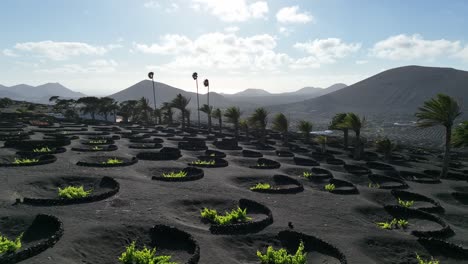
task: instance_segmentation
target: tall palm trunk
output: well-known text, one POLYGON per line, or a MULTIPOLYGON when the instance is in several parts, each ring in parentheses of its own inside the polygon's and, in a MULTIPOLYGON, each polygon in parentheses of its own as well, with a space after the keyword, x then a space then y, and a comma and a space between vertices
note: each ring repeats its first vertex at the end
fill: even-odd
POLYGON ((220 116, 218 120, 219 124, 219 133, 222 133, 222 117, 220 116))
POLYGON ((362 149, 361 150, 362 145, 360 135, 360 130, 356 130, 358 131, 355 131, 356 139, 354 153, 354 159, 359 160, 361 159, 362 149))
POLYGON ((235 138, 238 139, 239 137, 239 124, 237 123, 234 124, 235 134, 235 138))
POLYGON ((185 112, 182 108, 181 112, 182 122, 181 126, 182 124, 182 129, 185 129, 185 112))
POLYGON ((348 140, 349 142, 349 130, 347 129, 343 129, 344 137, 344 148, 347 149, 349 145, 348 140))
POLYGON ((212 120, 210 111, 208 114, 208 133, 211 133, 212 120))
POLYGON ((440 178, 446 178, 448 172, 450 161, 451 140, 452 134, 452 128, 451 126, 447 126, 446 129, 446 136, 445 149, 445 153, 443 161, 443 166, 441 171, 440 178))

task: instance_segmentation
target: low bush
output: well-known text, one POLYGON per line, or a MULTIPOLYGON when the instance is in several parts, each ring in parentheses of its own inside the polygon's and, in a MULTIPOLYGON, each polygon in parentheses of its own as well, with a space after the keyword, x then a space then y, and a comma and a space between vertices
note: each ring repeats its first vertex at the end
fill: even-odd
POLYGON ((33 149, 33 152, 38 153, 48 153, 53 151, 50 148, 46 147, 41 147, 43 148, 37 148, 33 149))
POLYGON ((257 183, 256 185, 251 187, 250 190, 260 190, 271 189, 271 185, 267 183, 257 183))
POLYGON ((91 194, 92 190, 88 190, 86 191, 83 186, 76 187, 72 186, 68 186, 68 187, 58 189, 58 196, 62 198, 68 199, 83 198, 88 196, 91 194))
POLYGON ((395 218, 391 220, 393 221, 387 222, 378 222, 377 224, 380 228, 385 229, 392 230, 390 229, 400 228, 404 229, 408 226, 409 222, 407 220, 403 219, 397 219, 395 218))
POLYGON ((412 205, 413 207, 414 201, 409 201, 403 200, 399 198, 398 199, 398 204, 403 207, 410 208, 412 205))
POLYGON ((380 184, 376 183, 369 183, 368 186, 370 188, 378 188, 376 189, 380 188, 380 184))
POLYGON ((418 262, 418 264, 440 264, 440 261, 435 259, 431 256, 431 259, 429 260, 425 260, 420 257, 418 253, 416 253, 416 257, 418 262))
POLYGON ((257 255, 260 260, 262 264, 306 264, 306 257, 307 253, 304 252, 304 243, 301 241, 297 250, 294 255, 289 254, 285 249, 274 250, 272 246, 267 247, 267 251, 264 255, 261 251, 257 251, 257 255))
POLYGON ((252 220, 251 218, 247 216, 247 212, 245 211, 248 209, 242 209, 239 207, 236 209, 234 209, 230 212, 225 212, 225 215, 218 215, 217 211, 212 209, 204 208, 201 212, 201 214, 202 218, 203 218, 220 225, 225 225, 235 223, 244 222, 252 220))
POLYGON ((7 237, 3 236, 0 233, 0 254, 14 252, 21 248, 22 246, 21 240, 23 235, 24 234, 22 234, 13 241, 14 240, 9 240, 7 237))
POLYGON ((92 144, 103 144, 107 143, 107 140, 90 140, 89 143, 92 144))
POLYGON ((325 190, 330 192, 334 190, 335 190, 336 186, 333 184, 328 184, 324 186, 325 190))
POLYGON ((217 163, 213 160, 199 160, 191 162, 191 164, 196 165, 214 165, 217 163))
POLYGON ((39 162, 39 159, 36 159, 32 158, 34 159, 23 158, 17 159, 19 158, 15 158, 13 162, 13 164, 28 164, 35 163, 39 162))
POLYGON ((259 167, 264 167, 269 166, 267 164, 263 163, 257 163, 256 166, 259 167))
POLYGON ((106 161, 102 162, 102 164, 111 164, 109 165, 116 164, 122 164, 123 162, 123 161, 116 158, 110 158, 106 161))
POLYGON ((312 178, 314 175, 313 173, 308 171, 304 171, 303 173, 303 177, 307 178, 308 179, 312 178))
POLYGON ((103 150, 103 148, 98 146, 95 146, 91 149, 97 151, 103 150))
POLYGON ((136 250, 135 240, 130 245, 126 247, 126 251, 122 253, 118 259, 120 263, 127 264, 178 264, 175 262, 170 262, 171 256, 167 256, 163 255, 159 256, 156 256, 156 248, 151 249, 151 250, 145 247, 141 250, 136 250))
POLYGON ((187 176, 189 174, 185 171, 181 170, 182 171, 175 172, 163 173, 162 176, 168 178, 182 178, 187 176))

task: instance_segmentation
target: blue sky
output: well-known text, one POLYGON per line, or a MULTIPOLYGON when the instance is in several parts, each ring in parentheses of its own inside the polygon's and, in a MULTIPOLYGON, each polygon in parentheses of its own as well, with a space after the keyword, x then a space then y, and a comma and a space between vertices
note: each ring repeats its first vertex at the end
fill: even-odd
POLYGON ((338 82, 351 84, 387 69, 405 65, 420 65, 446 67, 468 70, 468 1, 402 0, 383 1, 367 0, 275 0, 89 0, 71 1, 49 0, 8 0, 0 2, 2 17, 0 41, 0 84, 9 85, 23 83, 36 85, 48 82, 59 82, 72 89, 93 95, 109 95, 144 79, 148 71, 154 71, 157 80, 186 90, 195 90, 191 73, 196 70, 201 78, 209 78, 213 91, 229 93, 251 88, 260 88, 273 92, 294 91, 306 86, 325 87, 338 82))

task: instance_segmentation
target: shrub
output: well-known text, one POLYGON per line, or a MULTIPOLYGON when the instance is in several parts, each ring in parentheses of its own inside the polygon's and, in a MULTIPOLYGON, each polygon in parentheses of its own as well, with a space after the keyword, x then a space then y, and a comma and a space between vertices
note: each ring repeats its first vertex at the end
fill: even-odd
POLYGON ((333 184, 327 184, 326 186, 325 184, 325 188, 324 186, 325 190, 326 190, 330 192, 334 190, 335 190, 336 186, 333 184))
POLYGON ((15 158, 13 162, 13 164, 26 164, 35 163, 39 162, 39 159, 34 159, 20 158, 22 159, 15 158))
POLYGON ((41 148, 37 148, 33 149, 33 152, 38 153, 46 153, 51 152, 51 149, 47 147, 43 147, 41 148))
POLYGON ((110 158, 106 161, 102 162, 102 164, 122 164, 123 162, 123 161, 116 158, 110 158))
POLYGON ((213 153, 208 156, 212 157, 216 157, 216 155, 217 154, 213 153))
POLYGON ((83 186, 77 187, 71 186, 69 186, 62 189, 60 188, 58 189, 58 193, 59 197, 67 199, 83 198, 89 196, 92 191, 92 190, 85 191, 83 186))
POLYGON ((268 165, 264 163, 257 163, 256 166, 259 167, 265 167, 268 165))
POLYGON ((103 150, 103 148, 98 146, 95 146, 91 149, 96 151, 103 150))
POLYGON ((267 183, 257 183, 256 185, 250 188, 250 190, 260 190, 271 189, 271 185, 267 183))
POLYGON ((156 248, 151 249, 151 250, 145 247, 141 250, 137 250, 135 244, 134 240, 130 245, 126 247, 126 251, 118 258, 119 262, 125 264, 178 264, 175 262, 170 262, 171 256, 167 256, 163 255, 159 256, 156 256, 156 248))
POLYGON ((242 209, 239 207, 236 209, 234 209, 230 212, 225 212, 225 215, 218 215, 217 211, 212 209, 204 208, 201 212, 201 216, 206 219, 211 220, 210 221, 220 225, 225 225, 234 223, 250 221, 252 219, 249 217, 247 217, 247 214, 246 209, 242 209))
POLYGON ((262 264, 306 264, 306 257, 307 253, 304 252, 304 243, 301 241, 297 250, 294 255, 289 254, 285 249, 274 250, 272 246, 267 247, 267 251, 264 255, 259 251, 257 251, 257 255, 260 260, 262 264))
POLYGON ((216 164, 214 160, 196 160, 198 161, 194 161, 190 164, 197 165, 214 165, 216 164))
POLYGON ((368 186, 370 188, 380 188, 380 184, 376 183, 369 183, 368 186))
POLYGON ((304 171, 303 173, 303 177, 308 178, 308 179, 313 177, 315 175, 313 173, 308 171, 304 171))
POLYGON ((22 234, 13 241, 5 237, 0 234, 0 254, 13 252, 21 248, 22 246, 21 239, 23 235, 24 234, 22 234))
POLYGON ((409 223, 407 220, 403 219, 398 219, 394 218, 389 222, 378 222, 377 224, 380 228, 389 230, 397 228, 401 228, 405 229, 408 225, 409 223))
POLYGON ((170 178, 182 178, 187 176, 187 172, 182 170, 182 171, 177 172, 163 173, 163 177, 170 178))
POLYGON ((403 207, 409 208, 409 207, 413 206, 414 202, 415 201, 409 201, 403 200, 399 198, 398 199, 398 204, 403 207))
POLYGON ((418 259, 418 264, 439 264, 440 262, 441 261, 434 259, 431 255, 431 260, 425 260, 420 257, 418 253, 414 253, 416 254, 417 261, 418 259))
POLYGON ((89 143, 92 144, 103 144, 107 143, 107 140, 90 140, 89 143))

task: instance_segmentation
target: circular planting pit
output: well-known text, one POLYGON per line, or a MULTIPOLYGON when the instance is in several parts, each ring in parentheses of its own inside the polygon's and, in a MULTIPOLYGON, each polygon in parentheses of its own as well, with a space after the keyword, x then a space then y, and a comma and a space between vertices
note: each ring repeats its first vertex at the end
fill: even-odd
POLYGON ((393 166, 383 163, 372 161, 370 161, 366 163, 367 167, 371 169, 383 171, 395 171, 395 168, 393 166))
POLYGON ((227 155, 223 152, 214 150, 206 150, 205 152, 205 156, 207 156, 217 158, 225 158, 226 156, 227 155))
POLYGON ((34 155, 12 156, 0 156, 0 167, 11 167, 32 166, 43 165, 52 163, 56 161, 57 159, 54 155, 48 154, 44 155, 38 155, 40 156, 34 155))
POLYGON ((379 155, 378 154, 374 152, 367 151, 363 153, 363 159, 367 161, 375 161, 379 159, 379 155))
POLYGON ((128 158, 128 157, 105 156, 104 156, 93 156, 89 157, 85 157, 84 159, 77 162, 76 165, 80 166, 93 167, 118 167, 129 166, 134 164, 138 162, 138 159, 135 157, 128 158))
POLYGON ((333 174, 328 170, 323 168, 315 167, 310 170, 311 175, 307 177, 305 177, 304 173, 301 175, 300 176, 305 178, 311 181, 321 181, 328 180, 333 178, 333 174))
POLYGON ((276 149, 272 146, 266 144, 258 143, 253 146, 258 150, 262 150, 267 151, 275 150, 276 149))
POLYGON ((428 237, 443 238, 448 237, 454 234, 451 228, 444 220, 437 216, 420 210, 407 208, 399 206, 387 205, 383 208, 391 215, 395 218, 408 220, 409 224, 406 230, 411 232, 412 235, 419 237, 428 237))
POLYGON ((280 157, 294 157, 294 153, 287 151, 283 151, 277 150, 276 153, 277 156, 280 157))
POLYGON ((405 191, 399 190, 392 190, 391 193, 397 200, 400 199, 404 201, 411 201, 415 202, 410 207, 416 209, 430 213, 444 213, 444 210, 438 202, 430 198, 420 194, 405 191))
POLYGON ((416 240, 403 237, 392 237, 371 235, 371 237, 367 237, 358 242, 367 256, 369 256, 373 261, 367 263, 390 264, 414 264, 418 263, 415 252, 425 259, 430 259, 431 258, 422 252, 425 252, 425 248, 419 244, 416 240))
POLYGON ((263 154, 259 152, 250 150, 244 150, 242 151, 242 155, 243 157, 254 158, 259 158, 263 157, 263 154))
POLYGON ((451 193, 454 198, 459 202, 465 205, 468 205, 468 187, 455 187, 455 192, 453 192, 451 193))
POLYGON ((130 139, 129 141, 132 143, 153 143, 160 144, 164 142, 164 140, 160 138, 145 138, 143 139, 130 139))
POLYGON ((227 161, 223 159, 219 158, 215 158, 203 156, 201 157, 199 157, 198 160, 188 163, 189 166, 201 167, 206 168, 215 168, 226 167, 229 165, 227 161))
POLYGON ((333 155, 332 154, 317 152, 312 152, 310 155, 313 159, 318 160, 320 161, 325 160, 329 158, 333 158, 333 155))
POLYGON ((294 157, 293 160, 296 165, 301 166, 319 166, 320 164, 316 160, 303 158, 298 157, 294 157))
POLYGON ((437 184, 441 183, 440 179, 435 178, 425 174, 409 171, 400 171, 399 173, 401 177, 407 180, 419 183, 426 184, 437 184))
POLYGON ((116 143, 113 141, 115 140, 107 139, 100 139, 96 140, 85 140, 81 142, 81 144, 86 145, 108 145, 116 143))
POLYGON ((331 158, 327 158, 326 161, 327 164, 337 166, 342 166, 346 164, 345 161, 341 160, 342 159, 331 158))
POLYGON ((79 139, 79 136, 75 135, 67 134, 48 134, 46 133, 43 138, 43 140, 48 140, 52 141, 61 140, 67 140, 71 141, 74 140, 79 139))
MULTIPOLYGON (((328 192, 335 194, 350 195, 355 194, 359 194, 359 192, 356 186, 350 182, 342 180, 332 178, 331 180, 330 178, 329 184, 332 184, 336 187, 328 192)), ((324 190, 325 192, 325 189, 321 189, 324 190)))
MULTIPOLYGON (((430 255, 436 256, 439 260, 441 259, 441 263, 449 263, 447 259, 454 259, 460 261, 464 260, 468 260, 468 249, 452 243, 442 240, 434 238, 426 238, 420 237, 422 238, 418 238, 418 242, 432 254, 430 255), (442 259, 439 257, 441 256, 446 259, 442 259)), ((454 261, 455 263, 459 262, 454 261)))
POLYGON ((179 263, 192 264, 196 264, 199 262, 200 254, 200 248, 198 244, 194 238, 188 233, 184 231, 178 229, 174 227, 163 225, 156 225, 150 230, 150 234, 152 242, 152 247, 155 247, 159 250, 168 252, 167 256, 168 255, 172 255, 171 252, 175 252, 176 255, 180 255, 176 252, 186 252, 182 255, 187 255, 186 260, 179 263))
MULTIPOLYGON (((459 180, 464 181, 468 180, 468 177, 465 175, 461 173, 448 172, 446 178, 443 179, 452 180, 459 180)), ((441 171, 437 170, 424 170, 423 173, 428 175, 431 177, 435 178, 439 178, 441 173, 441 171)))
POLYGON ((257 158, 257 163, 253 165, 250 165, 249 168, 256 169, 276 169, 280 168, 281 164, 280 163, 276 161, 263 158, 259 158, 258 160, 257 158))
POLYGON ((59 148, 43 148, 35 149, 31 151, 20 151, 16 152, 16 155, 21 156, 37 156, 51 154, 57 154, 66 152, 66 149, 62 147, 57 147, 59 148))
POLYGON ((264 176, 260 177, 256 176, 252 177, 238 177, 234 179, 235 183, 245 189, 248 189, 255 192, 274 194, 293 194, 304 191, 303 185, 297 180, 287 176, 283 175, 275 175, 272 177, 266 177, 264 176), (259 183, 263 185, 267 184, 269 186, 263 186, 263 188, 253 188, 259 184, 259 183))
POLYGON ((191 181, 198 180, 204 177, 204 173, 202 169, 197 168, 193 167, 187 167, 183 169, 176 169, 172 168, 162 169, 158 171, 158 175, 152 177, 153 180, 166 181, 170 182, 174 182, 191 181), (182 175, 185 174, 185 176, 171 174, 172 172, 176 173, 183 172, 182 175))
POLYGON ((161 144, 155 143, 134 143, 129 145, 129 148, 134 149, 159 149, 163 147, 161 144))
MULTIPOLYGON (((212 234, 222 234, 237 235, 241 234, 254 233, 258 232, 262 230, 273 223, 273 216, 271 210, 267 207, 257 202, 251 200, 245 199, 240 199, 237 206, 241 209, 247 211, 247 216, 253 218, 249 221, 226 224, 217 224, 206 219, 201 218, 202 222, 210 224, 210 228, 209 229, 212 234)), ((231 208, 227 210, 217 210, 220 212, 229 211, 236 208, 231 208)), ((212 209, 219 209, 217 208, 209 208, 212 209)), ((218 208, 221 209, 228 209, 226 208, 218 208)))
POLYGON ((223 139, 213 142, 213 146, 214 144, 218 149, 225 150, 242 150, 242 146, 241 148, 238 144, 238 141, 235 139, 224 139, 223 137, 223 139))
POLYGON ((75 151, 84 152, 91 152, 108 151, 114 151, 118 149, 119 148, 115 145, 102 145, 96 146, 86 145, 82 145, 80 146, 74 147, 73 146, 71 150, 75 151))
POLYGON ((203 151, 208 149, 204 141, 191 141, 187 142, 183 141, 185 142, 178 142, 178 148, 183 150, 194 151, 203 151))
POLYGON ((356 175, 362 175, 369 174, 372 172, 367 168, 362 166, 356 165, 344 165, 344 169, 349 173, 356 175))
POLYGON ((121 138, 120 136, 116 135, 110 135, 106 136, 88 136, 87 139, 90 140, 120 140, 121 138))
POLYGON ((71 144, 71 140, 62 139, 58 139, 56 140, 23 140, 17 141, 13 140, 7 141, 4 143, 4 147, 9 148, 14 148, 16 149, 29 151, 34 149, 47 147, 52 148, 56 148, 66 146, 71 144))
POLYGON ((20 193, 24 196, 23 201, 24 204, 41 206, 53 206, 74 204, 87 203, 103 200, 108 198, 114 195, 118 192, 120 187, 119 183, 112 178, 106 176, 100 179, 81 177, 56 177, 44 181, 29 183, 25 187, 21 187, 20 193), (72 186, 76 187, 83 186, 84 190, 87 191, 91 190, 88 196, 79 198, 62 198, 58 196, 58 189, 67 187, 72 186))
POLYGON ((158 152, 142 152, 138 153, 136 157, 139 159, 144 160, 176 160, 180 158, 182 156, 180 150, 176 148, 164 147, 158 152))
POLYGON ((409 186, 403 181, 392 177, 381 175, 376 174, 372 174, 368 176, 369 179, 372 183, 377 185, 379 189, 407 189, 409 186))
POLYGON ((54 246, 59 241, 62 236, 64 231, 62 222, 56 217, 48 215, 39 214, 33 218, 24 216, 0 217, 0 233, 6 236, 10 239, 16 238, 22 234, 21 242, 22 244, 21 248, 14 252, 0 255, 0 263, 5 264, 10 264, 17 263, 32 257, 54 246))

